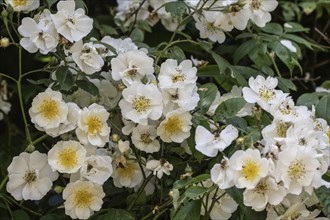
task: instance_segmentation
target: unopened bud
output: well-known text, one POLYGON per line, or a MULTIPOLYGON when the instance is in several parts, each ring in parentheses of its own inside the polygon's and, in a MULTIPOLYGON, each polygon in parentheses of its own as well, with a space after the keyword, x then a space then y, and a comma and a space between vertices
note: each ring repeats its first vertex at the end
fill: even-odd
POLYGON ((119 139, 120 141, 120 136, 116 134, 113 134, 112 137, 111 137, 113 142, 118 143, 119 139))
POLYGON ((121 84, 118 84, 118 89, 119 91, 123 91, 126 87, 123 83, 119 83, 121 84))
POLYGON ((0 46, 4 48, 8 47, 10 44, 10 40, 6 37, 2 38, 1 38, 0 42, 0 46))
POLYGON ((31 144, 29 144, 26 149, 25 151, 31 153, 34 151, 35 151, 35 146, 31 144))
POLYGON ((55 192, 59 194, 63 192, 64 188, 65 187, 59 186, 55 186, 54 189, 55 192))
POLYGON ((245 139, 244 137, 239 137, 238 139, 237 137, 236 144, 239 145, 244 145, 245 139))
POLYGON ((1 14, 3 18, 4 18, 8 17, 8 11, 4 9, 1 14))

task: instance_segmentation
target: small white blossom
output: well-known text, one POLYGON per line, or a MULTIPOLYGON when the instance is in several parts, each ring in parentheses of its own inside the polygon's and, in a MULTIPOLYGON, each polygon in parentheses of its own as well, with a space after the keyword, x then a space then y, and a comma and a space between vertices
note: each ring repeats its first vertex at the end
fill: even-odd
POLYGON ((75 141, 59 141, 52 147, 48 153, 48 162, 50 166, 51 166, 53 171, 57 171, 61 173, 73 173, 78 171, 83 165, 85 161, 86 157, 86 150, 79 142, 75 141))
POLYGON ((232 142, 234 140, 238 137, 238 131, 234 126, 230 125, 229 125, 218 134, 213 134, 205 128, 202 126, 197 126, 195 134, 196 149, 205 155, 210 157, 214 157, 219 153, 217 152, 222 151, 226 149, 232 142))
POLYGON ((297 52, 297 48, 293 45, 291 41, 289 40, 283 39, 285 40, 281 40, 280 43, 284 46, 291 52, 295 53, 297 52))
POLYGON ((211 180, 216 184, 218 185, 220 189, 226 189, 231 187, 234 186, 234 172, 229 166, 229 162, 228 158, 224 157, 221 162, 220 164, 215 164, 212 168, 210 172, 211 176, 211 180))
POLYGON ((39 200, 46 195, 52 186, 54 181, 58 178, 58 172, 53 172, 47 162, 47 155, 42 153, 35 151, 31 154, 24 152, 19 155, 20 156, 15 156, 12 161, 8 168, 8 174, 9 180, 7 183, 7 191, 17 200, 39 200))
POLYGON ((58 1, 57 8, 58 12, 56 14, 52 14, 51 17, 55 25, 57 32, 71 42, 76 42, 80 40, 88 34, 92 30, 93 26, 93 19, 92 19, 85 15, 84 9, 80 8, 75 11, 75 1, 71 0, 66 1, 58 1))
POLYGON ((103 155, 92 155, 88 157, 87 157, 83 166, 81 167, 80 172, 80 177, 84 178, 100 185, 103 185, 105 181, 107 181, 112 174, 113 172, 112 161, 111 157, 103 155))
POLYGON ((145 125, 147 126, 139 125, 134 128, 133 127, 132 135, 131 140, 132 138, 132 142, 135 146, 137 148, 142 151, 149 153, 159 152, 160 148, 160 144, 158 140, 156 139, 157 135, 157 131, 155 127, 153 126, 145 125))
POLYGON ((12 6, 14 11, 21 12, 19 11, 28 12, 37 9, 40 5, 40 0, 5 0, 5 3, 10 5, 12 6))
POLYGON ((49 88, 44 92, 39 93, 33 100, 31 108, 29 110, 30 117, 32 122, 43 129, 51 129, 59 127, 61 123, 64 123, 67 119, 68 111, 68 107, 66 103, 62 99, 62 94, 49 88))
POLYGON ((153 76, 154 71, 153 62, 154 62, 152 58, 148 56, 145 52, 139 51, 134 50, 119 54, 117 57, 111 60, 112 73, 112 78, 117 81, 121 80, 127 87, 135 81, 141 82, 142 79, 146 76, 147 78, 153 76))
POLYGON ((146 164, 146 168, 149 170, 153 171, 153 175, 157 176, 158 179, 161 179, 163 175, 163 174, 170 175, 170 173, 173 169, 173 165, 164 159, 160 159, 162 160, 149 160, 146 164))
POLYGON ((65 212, 68 215, 73 219, 88 219, 92 214, 93 216, 94 211, 98 211, 101 209, 103 202, 103 198, 105 197, 105 193, 103 191, 102 186, 89 181, 83 181, 77 180, 79 181, 69 183, 63 191, 63 199, 65 200, 64 204, 65 212))
POLYGON ((144 125, 148 125, 148 118, 153 119, 151 120, 156 120, 160 118, 162 114, 163 105, 162 100, 162 96, 158 88, 153 84, 149 84, 145 85, 137 82, 134 82, 127 88, 122 91, 123 99, 119 103, 123 117, 137 123, 144 125))
POLYGON ((266 158, 261 158, 259 150, 249 148, 245 151, 239 150, 234 153, 230 158, 229 165, 231 169, 235 171, 234 181, 236 188, 244 188, 251 189, 255 188, 258 183, 260 179, 267 176, 269 171, 269 163, 266 158))
POLYGON ((79 68, 82 71, 88 75, 90 75, 101 70, 101 69, 104 65, 104 62, 102 57, 98 52, 95 46, 91 43, 92 42, 83 44, 83 42, 81 41, 77 41, 70 49, 71 54, 72 52, 72 58, 79 68))
POLYGON ((165 142, 172 142, 181 143, 190 136, 190 131, 192 123, 191 121, 192 117, 190 113, 186 111, 182 111, 181 109, 178 109, 173 111, 166 114, 166 118, 162 121, 157 129, 157 135, 165 142))
POLYGON ((260 27, 264 27, 266 23, 267 23, 271 20, 271 16, 269 12, 275 10, 278 4, 277 0, 245 0, 245 2, 249 7, 251 11, 251 21, 260 27))
POLYGON ((139 165, 136 161, 130 159, 126 159, 126 158, 122 156, 120 157, 115 159, 114 162, 114 171, 112 175, 113 180, 115 186, 120 188, 123 187, 133 188, 138 185, 143 181, 143 177, 141 169, 139 165))
POLYGON ((78 126, 76 132, 78 138, 81 143, 86 145, 89 144, 99 147, 103 147, 109 140, 110 128, 107 123, 107 119, 109 118, 109 114, 103 106, 94 103, 89 107, 79 111, 78 116, 78 126))

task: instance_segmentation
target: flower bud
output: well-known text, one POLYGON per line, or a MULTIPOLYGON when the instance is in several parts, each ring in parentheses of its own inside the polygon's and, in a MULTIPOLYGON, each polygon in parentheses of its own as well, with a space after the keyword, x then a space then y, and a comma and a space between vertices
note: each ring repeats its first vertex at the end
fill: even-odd
POLYGON ((54 191, 59 194, 63 192, 64 188, 65 187, 59 186, 58 185, 54 187, 54 191))
POLYGON ((120 141, 120 136, 116 134, 113 134, 112 137, 111 137, 113 142, 118 143, 119 139, 120 141))
POLYGON ((0 42, 0 46, 4 48, 8 47, 10 44, 10 42, 8 38, 6 37, 2 38, 1 38, 0 42))

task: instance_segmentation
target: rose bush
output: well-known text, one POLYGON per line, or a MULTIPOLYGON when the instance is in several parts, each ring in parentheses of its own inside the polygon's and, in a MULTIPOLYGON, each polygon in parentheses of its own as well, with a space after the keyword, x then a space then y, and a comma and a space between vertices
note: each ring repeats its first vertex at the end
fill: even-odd
POLYGON ((325 58, 329 47, 329 39, 326 32, 330 22, 326 19, 323 30, 313 28, 319 35, 316 40, 308 36, 310 29, 304 26, 303 17, 314 16, 315 21, 323 24, 330 12, 330 3, 324 0, 312 1, 243 0, 128 0, 122 1, 44 0, 5 0, 2 5, 1 30, 1 52, 6 58, 1 61, 0 74, 1 165, 0 206, 1 219, 245 219, 328 219, 330 215, 330 110, 329 81, 315 70, 330 63, 325 58), (312 53, 314 57, 312 68, 305 65, 312 53), (297 81, 304 87, 312 82, 308 92, 297 86, 297 81))

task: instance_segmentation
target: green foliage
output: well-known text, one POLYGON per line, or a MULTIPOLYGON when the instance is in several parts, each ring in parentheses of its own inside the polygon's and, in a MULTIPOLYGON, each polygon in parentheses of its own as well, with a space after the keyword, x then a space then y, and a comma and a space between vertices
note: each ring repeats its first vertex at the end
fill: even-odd
POLYGON ((131 215, 128 211, 121 209, 115 209, 111 208, 107 210, 106 214, 102 215, 96 217, 95 220, 105 220, 109 219, 114 220, 135 220, 134 216, 131 215))
POLYGON ((200 218, 201 200, 193 200, 188 203, 188 204, 183 206, 175 215, 173 218, 173 220, 199 220, 200 218))

